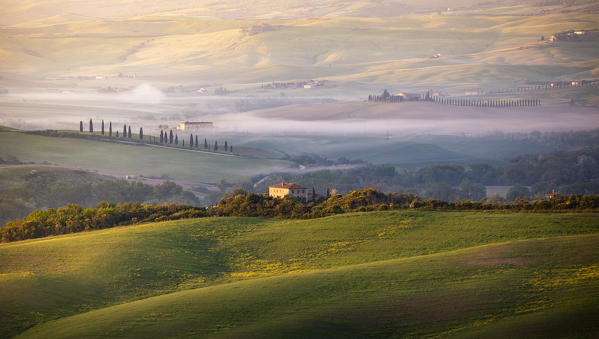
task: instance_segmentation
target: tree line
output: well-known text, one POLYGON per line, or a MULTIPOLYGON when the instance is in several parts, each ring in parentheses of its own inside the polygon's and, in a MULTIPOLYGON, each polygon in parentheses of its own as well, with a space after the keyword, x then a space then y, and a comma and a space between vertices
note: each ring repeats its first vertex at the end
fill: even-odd
POLYGON ((352 191, 346 195, 335 195, 306 203, 289 196, 282 199, 246 192, 238 189, 226 196, 215 206, 198 208, 182 205, 147 205, 127 203, 117 205, 109 202, 101 202, 94 208, 83 208, 79 205, 71 204, 61 208, 35 211, 25 218, 9 222, 6 227, 0 229, 2 242, 6 242, 99 229, 131 224, 213 216, 233 216, 283 218, 315 218, 352 212, 379 211, 401 209, 477 210, 521 210, 530 211, 595 209, 599 208, 599 195, 573 195, 566 197, 557 197, 547 200, 530 201, 519 200, 511 204, 485 203, 468 201, 456 202, 449 202, 432 199, 424 200, 413 194, 382 193, 372 189, 367 189, 352 191))
POLYGON ((37 209, 44 208, 56 208, 74 202, 84 206, 93 206, 104 200, 119 203, 139 201, 145 203, 175 203, 189 205, 198 205, 202 203, 192 192, 184 191, 182 187, 172 182, 167 182, 155 186, 124 180, 112 180, 102 179, 98 180, 96 176, 80 171, 69 171, 67 175, 50 171, 37 170, 36 173, 28 174, 24 177, 12 175, 0 177, 1 183, 11 179, 22 183, 0 187, 0 226, 10 220, 23 217, 37 209))
POLYGON ((431 95, 430 91, 423 94, 415 94, 408 97, 397 95, 392 95, 385 89, 381 95, 368 95, 368 102, 399 103, 406 101, 424 101, 447 105, 458 106, 481 107, 507 108, 512 107, 527 107, 540 106, 541 102, 540 99, 503 99, 497 98, 481 99, 461 98, 443 97, 435 95, 431 95))
MULTIPOLYGON (((155 144, 177 146, 181 143, 181 147, 186 148, 185 138, 180 140, 178 136, 173 130, 168 131, 160 129, 160 138, 153 136, 148 136, 148 143, 155 144)), ((226 152, 233 153, 233 146, 229 144, 227 140, 225 140, 223 145, 219 146, 217 139, 213 143, 209 143, 205 137, 203 144, 203 149, 208 150, 219 151, 221 147, 226 152)), ((121 135, 117 129, 115 132, 115 138, 117 138, 133 140, 133 137, 131 127, 124 124, 121 135)), ((187 148, 192 149, 196 149, 200 148, 199 137, 190 133, 187 145, 187 148)), ((147 142, 144 139, 144 134, 143 127, 140 127, 137 137, 141 143, 147 142)), ((93 135, 94 133, 94 127, 93 120, 90 118, 89 123, 88 132, 93 135)), ((108 137, 112 138, 113 134, 112 122, 110 120, 108 127, 108 137)), ((101 135, 105 135, 105 124, 103 119, 101 122, 101 135)), ((84 125, 82 119, 80 122, 79 129, 80 133, 84 133, 84 125)))
MULTIPOLYGON (((304 183, 304 185, 315 186, 318 191, 324 192, 327 187, 335 188, 342 194, 361 187, 372 187, 383 192, 407 192, 417 194, 424 197, 450 201, 468 200, 481 201, 487 196, 486 186, 515 186, 507 198, 511 201, 516 198, 539 198, 556 190, 563 194, 599 194, 599 147, 587 147, 569 151, 558 151, 547 154, 534 154, 517 156, 504 166, 492 166, 486 163, 472 163, 468 165, 450 164, 427 166, 419 168, 397 168, 393 165, 383 164, 377 165, 340 159, 332 161, 315 156, 311 157, 307 154, 290 159, 303 166, 329 166, 333 164, 353 164, 354 168, 334 170, 323 170, 300 174, 294 173, 274 173, 265 178, 259 177, 252 178, 251 182, 243 183, 241 187, 247 191, 264 192, 268 186, 282 181, 304 183)), ((576 145, 585 143, 599 137, 595 131, 586 133, 577 137, 569 133, 548 135, 540 140, 548 140, 569 138, 576 145)))

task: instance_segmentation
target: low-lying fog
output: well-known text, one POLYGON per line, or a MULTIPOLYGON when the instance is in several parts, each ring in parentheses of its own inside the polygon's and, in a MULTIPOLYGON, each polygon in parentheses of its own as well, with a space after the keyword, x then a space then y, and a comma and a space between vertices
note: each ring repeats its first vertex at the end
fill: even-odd
POLYGON ((214 121, 215 128, 211 133, 231 133, 268 135, 349 135, 353 134, 370 135, 390 133, 399 134, 471 134, 480 135, 493 132, 555 131, 589 129, 599 127, 599 112, 598 108, 567 106, 501 109, 466 108, 422 103, 382 104, 384 111, 375 113, 359 112, 360 108, 351 107, 357 112, 344 114, 344 106, 331 106, 340 100, 322 98, 202 96, 168 94, 149 84, 142 84, 130 91, 119 93, 100 93, 90 90, 43 90, 23 92, 11 92, 0 96, 0 124, 23 129, 77 129, 80 120, 112 121, 115 126, 125 123, 132 124, 134 128, 143 127, 146 134, 159 132, 159 124, 173 128, 182 121, 214 121), (277 114, 277 107, 285 107, 284 114, 277 114), (338 110, 333 115, 328 109, 338 110), (269 114, 263 114, 266 108, 269 114))

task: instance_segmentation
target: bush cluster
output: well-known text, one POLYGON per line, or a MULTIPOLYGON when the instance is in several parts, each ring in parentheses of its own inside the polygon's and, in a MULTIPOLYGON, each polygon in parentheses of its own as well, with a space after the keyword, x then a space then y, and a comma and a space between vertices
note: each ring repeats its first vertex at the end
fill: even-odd
POLYGON ((120 225, 130 225, 135 223, 161 221, 206 216, 205 209, 176 204, 148 205, 137 203, 130 203, 116 204, 104 201, 99 203, 95 208, 84 208, 76 204, 72 204, 56 209, 38 210, 31 213, 26 218, 17 220, 7 223, 6 227, 0 229, 2 242, 8 242, 48 236, 72 233, 84 231, 108 228, 120 225))
POLYGON ((528 210, 532 211, 555 210, 599 209, 599 195, 573 195, 566 197, 557 197, 547 200, 526 201, 518 199, 514 204, 487 203, 467 201, 457 202, 448 202, 434 199, 424 200, 412 194, 381 193, 373 189, 354 190, 346 195, 335 195, 320 201, 303 202, 291 196, 281 199, 237 190, 226 196, 215 206, 200 208, 174 204, 150 205, 126 203, 117 205, 109 202, 101 202, 94 208, 83 208, 79 205, 71 204, 61 208, 35 211, 25 218, 10 222, 4 228, 0 229, 2 241, 6 242, 113 227, 138 223, 213 216, 234 216, 280 218, 315 218, 351 212, 402 209, 474 210, 528 210))

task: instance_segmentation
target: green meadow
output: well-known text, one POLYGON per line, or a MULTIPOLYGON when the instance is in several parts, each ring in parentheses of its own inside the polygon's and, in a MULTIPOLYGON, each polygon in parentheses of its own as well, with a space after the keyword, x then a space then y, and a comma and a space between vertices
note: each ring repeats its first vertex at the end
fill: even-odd
POLYGON ((599 305, 599 220, 596 212, 567 213, 471 212, 416 211, 412 210, 347 214, 311 220, 287 220, 248 218, 207 218, 147 224, 24 241, 0 245, 0 319, 3 337, 142 337, 397 337, 452 336, 475 337, 495 335, 587 335, 598 331, 599 305))
POLYGON ((143 145, 116 143, 76 138, 42 136, 8 131, 0 131, 0 158, 14 157, 23 162, 45 163, 93 171, 105 174, 121 176, 129 175, 162 176, 181 180, 216 183, 224 179, 230 182, 236 182, 254 175, 284 169, 290 164, 286 161, 248 157, 228 156, 217 154, 190 152, 189 150, 154 147, 143 145))

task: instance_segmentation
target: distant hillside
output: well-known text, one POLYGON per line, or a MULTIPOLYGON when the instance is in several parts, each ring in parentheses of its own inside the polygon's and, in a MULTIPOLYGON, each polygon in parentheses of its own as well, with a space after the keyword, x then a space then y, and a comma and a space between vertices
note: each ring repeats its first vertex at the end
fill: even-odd
MULTIPOLYGON (((64 84, 60 79, 68 79, 85 87, 125 87, 139 80, 175 84, 211 83, 211 91, 223 83, 231 86, 285 80, 328 79, 349 88, 365 91, 364 84, 397 84, 423 87, 440 86, 464 89, 482 86, 505 86, 527 82, 595 78, 597 73, 596 42, 551 44, 539 40, 560 31, 597 28, 597 5, 591 1, 564 2, 516 1, 433 0, 421 1, 346 2, 337 0, 315 1, 254 2, 246 7, 237 1, 213 2, 205 1, 191 5, 187 2, 150 3, 135 1, 111 1, 98 9, 93 2, 64 0, 51 3, 31 0, 12 4, 3 10, 2 20, 11 27, 2 31, 3 41, 0 46, 2 62, 0 69, 23 81, 23 75, 31 74, 64 84)), ((337 91, 335 97, 347 92, 337 91)))
POLYGON ((526 4, 534 6, 550 5, 554 7, 566 4, 570 6, 576 5, 580 7, 589 6, 593 1, 544 1, 530 0, 524 1, 504 0, 498 1, 482 0, 452 0, 448 1, 438 0, 390 0, 374 2, 364 0, 349 2, 337 0, 308 1, 290 0, 273 2, 263 0, 253 1, 250 5, 231 0, 217 1, 193 1, 177 0, 165 2, 146 2, 138 0, 119 1, 115 0, 107 0, 101 8, 96 7, 94 1, 85 1, 63 0, 50 3, 38 0, 29 0, 8 5, 0 23, 4 25, 26 24, 46 24, 60 21, 73 22, 87 20, 91 18, 120 18, 140 16, 152 14, 183 15, 236 19, 243 18, 302 18, 325 17, 383 17, 403 15, 418 12, 431 12, 444 11, 450 8, 454 10, 473 10, 526 4))

